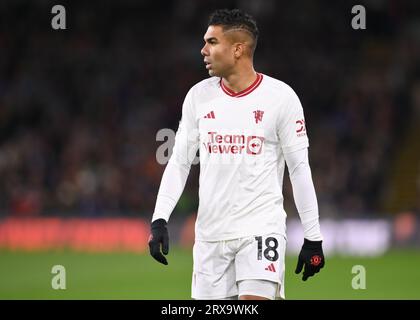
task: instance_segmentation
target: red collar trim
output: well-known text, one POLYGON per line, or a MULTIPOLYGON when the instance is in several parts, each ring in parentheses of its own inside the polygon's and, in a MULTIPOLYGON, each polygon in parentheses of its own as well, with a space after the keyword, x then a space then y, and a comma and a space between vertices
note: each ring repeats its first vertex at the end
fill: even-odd
POLYGON ((236 93, 227 87, 223 84, 222 77, 220 80, 220 85, 223 91, 228 95, 232 97, 242 97, 247 95, 253 91, 259 86, 262 81, 263 77, 263 75, 259 73, 257 73, 257 77, 255 81, 247 88, 241 91, 236 93))

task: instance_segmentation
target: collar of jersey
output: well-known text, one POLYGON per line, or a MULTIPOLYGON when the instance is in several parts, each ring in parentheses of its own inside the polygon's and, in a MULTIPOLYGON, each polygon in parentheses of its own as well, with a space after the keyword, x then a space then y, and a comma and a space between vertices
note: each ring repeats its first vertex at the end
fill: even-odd
POLYGON ((248 87, 245 89, 241 91, 236 93, 227 87, 223 84, 222 78, 220 78, 220 85, 222 90, 228 95, 232 97, 236 97, 237 98, 242 97, 247 95, 253 91, 259 86, 262 81, 263 77, 263 75, 259 73, 257 73, 257 77, 255 81, 248 87))

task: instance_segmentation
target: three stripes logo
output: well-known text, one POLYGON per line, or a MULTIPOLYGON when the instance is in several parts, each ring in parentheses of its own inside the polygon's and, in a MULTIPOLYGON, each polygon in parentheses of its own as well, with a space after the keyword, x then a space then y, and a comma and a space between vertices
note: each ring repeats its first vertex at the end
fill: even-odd
POLYGON ((265 270, 273 272, 277 272, 276 271, 275 267, 273 263, 271 263, 267 268, 266 266, 265 270))
POLYGON ((203 117, 206 119, 215 119, 215 116, 214 111, 212 111, 205 116, 203 117))

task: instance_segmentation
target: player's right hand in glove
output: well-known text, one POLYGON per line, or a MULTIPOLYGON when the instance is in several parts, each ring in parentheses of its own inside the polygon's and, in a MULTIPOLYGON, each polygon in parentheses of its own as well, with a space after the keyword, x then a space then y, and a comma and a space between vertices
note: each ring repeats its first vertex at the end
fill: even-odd
POLYGON ((319 272, 321 268, 323 268, 325 263, 324 258, 322 247, 322 241, 311 241, 304 238, 304 243, 298 258, 298 261, 295 273, 299 274, 304 266, 304 270, 302 280, 306 281, 308 277, 310 277, 319 272))
POLYGON ((155 259, 159 262, 165 265, 169 265, 166 259, 162 254, 167 255, 169 251, 169 239, 167 227, 167 222, 163 219, 158 219, 153 221, 151 225, 151 234, 149 238, 149 245, 150 253, 153 257, 155 259), (162 250, 160 249, 162 245, 162 250))

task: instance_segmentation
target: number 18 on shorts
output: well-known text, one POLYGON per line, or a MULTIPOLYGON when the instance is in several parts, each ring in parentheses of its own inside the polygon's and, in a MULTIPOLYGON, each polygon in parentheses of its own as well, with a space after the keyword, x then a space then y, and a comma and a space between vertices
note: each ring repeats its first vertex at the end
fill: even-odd
POLYGON ((238 282, 245 280, 265 280, 277 283, 281 291, 276 293, 276 298, 280 297, 284 299, 284 285, 285 257, 286 239, 283 235, 277 234, 268 234, 270 235, 252 236, 229 240, 213 242, 201 241, 196 241, 193 248, 194 261, 192 291, 192 297, 196 299, 216 299, 234 296, 242 294, 238 290, 238 282))

